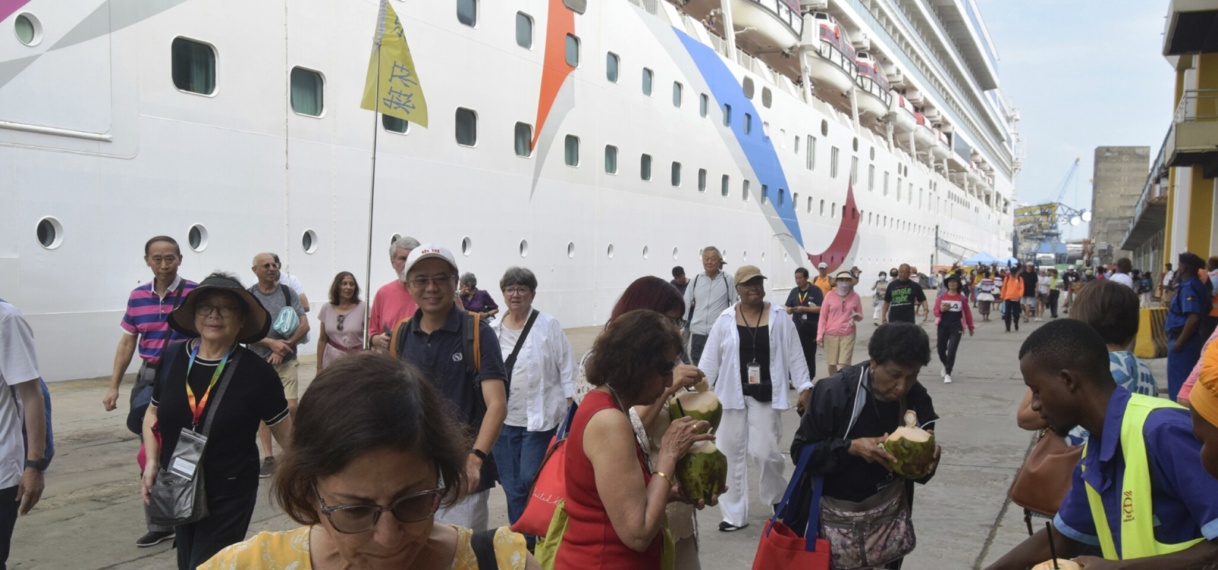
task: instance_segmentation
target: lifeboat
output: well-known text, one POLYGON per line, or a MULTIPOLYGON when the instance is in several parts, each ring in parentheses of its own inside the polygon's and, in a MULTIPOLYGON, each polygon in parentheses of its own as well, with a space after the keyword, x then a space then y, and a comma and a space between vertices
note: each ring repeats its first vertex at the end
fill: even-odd
POLYGON ((924 119, 915 130, 915 140, 920 147, 926 148, 934 144, 937 139, 936 133, 926 120, 924 119))
POLYGON ((892 103, 890 108, 893 125, 899 131, 903 133, 910 133, 917 125, 917 117, 912 108, 912 104, 902 95, 893 92, 892 99, 892 103))
POLYGON ((775 47, 785 52, 799 45, 805 23, 800 14, 799 0, 732 0, 732 19, 737 29, 742 28, 749 29, 749 33, 761 36, 772 42, 775 47))
POLYGON ((805 52, 804 61, 814 88, 824 91, 848 92, 855 87, 855 77, 858 73, 856 65, 856 53, 846 33, 832 17, 825 13, 813 12, 804 16, 803 39, 801 47, 805 52))
POLYGON ((941 130, 935 129, 936 139, 934 143, 931 147, 931 150, 936 159, 941 159, 947 158, 951 153, 950 145, 946 136, 941 130))
POLYGON ((879 65, 872 57, 869 52, 859 51, 856 55, 856 67, 858 72, 855 79, 859 114, 882 117, 888 114, 892 105, 893 96, 888 81, 879 65))

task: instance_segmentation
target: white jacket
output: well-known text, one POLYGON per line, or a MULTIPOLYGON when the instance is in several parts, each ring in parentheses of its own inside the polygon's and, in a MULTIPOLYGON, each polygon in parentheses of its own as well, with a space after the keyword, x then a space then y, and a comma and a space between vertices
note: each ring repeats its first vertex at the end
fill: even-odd
MULTIPOLYGON (((711 386, 725 409, 745 409, 745 404, 740 374, 739 350, 739 336, 736 326, 737 303, 722 312, 713 325, 697 367, 706 374, 711 386)), ((813 386, 794 323, 782 307, 771 302, 769 311, 770 371, 772 386, 772 408, 785 411, 789 406, 787 385, 796 388, 798 393, 813 386)))
MULTIPOLYGON (((538 311, 538 315, 519 353, 511 380, 516 396, 524 395, 526 399, 527 431, 544 431, 557 427, 564 417, 567 409, 566 399, 573 396, 576 369, 571 346, 558 321, 546 313, 538 311)), ((499 318, 491 325, 497 337, 502 336, 503 319, 499 318)), ((505 361, 510 354, 510 350, 502 354, 505 361)))

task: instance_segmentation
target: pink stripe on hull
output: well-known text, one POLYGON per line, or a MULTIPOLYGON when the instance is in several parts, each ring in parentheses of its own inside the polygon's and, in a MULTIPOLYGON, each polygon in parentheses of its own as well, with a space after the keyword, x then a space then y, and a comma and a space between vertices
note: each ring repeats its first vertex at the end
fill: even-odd
POLYGON ((29 0, 0 0, 0 21, 3 21, 29 2, 29 0))

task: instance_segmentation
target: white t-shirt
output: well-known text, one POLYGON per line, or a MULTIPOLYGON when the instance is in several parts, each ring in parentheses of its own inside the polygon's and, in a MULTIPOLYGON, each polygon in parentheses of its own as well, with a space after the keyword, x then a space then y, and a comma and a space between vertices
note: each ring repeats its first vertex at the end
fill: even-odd
POLYGON ((5 302, 0 302, 0 490, 15 486, 20 482, 26 456, 22 432, 23 417, 11 386, 38 379, 39 375, 32 332, 17 307, 5 302))
POLYGON ((1174 278, 1175 274, 1175 270, 1169 270, 1164 273, 1162 279, 1161 284, 1164 288, 1170 286, 1174 278))
POLYGON ((1108 278, 1112 281, 1125 285, 1131 289, 1134 289, 1134 285, 1131 277, 1129 274, 1117 272, 1115 272, 1108 278))
MULTIPOLYGON (((515 427, 523 427, 528 425, 527 402, 527 395, 523 393, 527 382, 512 382, 512 394, 509 393, 507 415, 504 424, 515 427)), ((512 329, 506 326, 502 326, 499 332, 499 339, 502 357, 505 361, 512 352, 523 329, 512 329)), ((528 362, 518 354, 518 358, 513 367, 512 377, 520 377, 515 374, 518 368, 523 372, 523 363, 528 362)))

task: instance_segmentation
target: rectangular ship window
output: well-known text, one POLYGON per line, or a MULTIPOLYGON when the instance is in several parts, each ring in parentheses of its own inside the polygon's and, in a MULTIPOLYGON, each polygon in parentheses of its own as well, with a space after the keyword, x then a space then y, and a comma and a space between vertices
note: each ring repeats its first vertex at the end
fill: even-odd
POLYGON ((514 132, 514 144, 516 156, 527 157, 531 156, 532 150, 531 146, 532 142, 532 125, 527 123, 516 122, 514 132))
POLYGON ((320 73, 304 68, 296 67, 291 70, 290 77, 290 102, 293 110, 297 113, 310 116, 319 117, 324 109, 324 82, 320 73))
POLYGON ((173 39, 171 46, 171 73, 174 84, 179 89, 183 91, 205 95, 212 95, 215 91, 216 55, 213 46, 180 37, 173 39))

